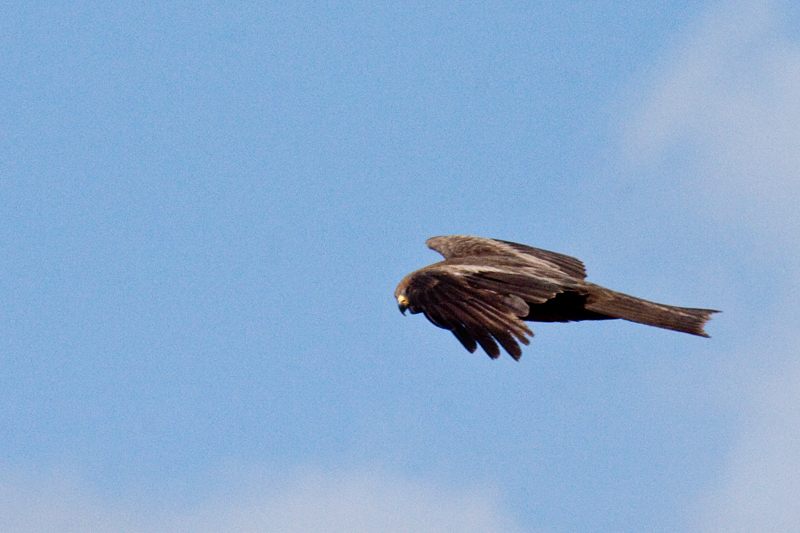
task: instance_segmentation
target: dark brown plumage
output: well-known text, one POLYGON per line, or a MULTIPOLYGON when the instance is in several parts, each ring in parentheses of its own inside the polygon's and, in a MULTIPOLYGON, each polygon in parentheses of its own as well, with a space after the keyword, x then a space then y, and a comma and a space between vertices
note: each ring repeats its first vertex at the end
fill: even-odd
POLYGON ((559 322, 590 320, 621 319, 706 337, 703 327, 715 310, 676 307, 652 302, 619 293, 585 281, 586 274, 583 262, 572 257, 511 242, 478 237, 456 235, 429 238, 426 245, 443 255, 445 260, 423 268, 406 276, 397 287, 395 293, 401 312, 408 310, 413 314, 422 312, 436 326, 450 330, 468 351, 474 352, 479 344, 492 359, 500 355, 498 343, 517 361, 522 354, 518 342, 529 345, 528 336, 534 336, 524 321, 559 322))

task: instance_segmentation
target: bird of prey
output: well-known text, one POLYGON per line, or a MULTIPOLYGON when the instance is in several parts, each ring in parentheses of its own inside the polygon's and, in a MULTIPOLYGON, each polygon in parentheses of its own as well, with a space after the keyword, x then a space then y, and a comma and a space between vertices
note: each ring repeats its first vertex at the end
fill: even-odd
POLYGON ((581 261, 572 257, 507 241, 471 236, 456 235, 433 237, 426 241, 428 247, 440 253, 445 260, 420 269, 406 276, 398 285, 395 294, 401 312, 422 313, 435 325, 451 331, 470 353, 474 353, 479 345, 494 360, 500 355, 498 343, 517 361, 522 354, 518 342, 529 345, 527 336, 534 336, 524 321, 545 322, 621 319, 706 337, 703 327, 716 310, 677 307, 652 302, 616 292, 586 281, 585 267, 581 261))

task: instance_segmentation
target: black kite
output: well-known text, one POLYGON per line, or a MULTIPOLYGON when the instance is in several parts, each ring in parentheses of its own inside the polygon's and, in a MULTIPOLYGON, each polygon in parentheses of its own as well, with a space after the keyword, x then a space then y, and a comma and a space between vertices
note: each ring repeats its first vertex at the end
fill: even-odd
POLYGON ((444 256, 445 260, 425 267, 410 274, 401 281, 395 292, 401 312, 422 313, 435 325, 451 331, 469 352, 475 352, 479 344, 492 359, 499 357, 498 342, 514 359, 519 360, 521 351, 518 341, 526 345, 533 334, 524 321, 559 322, 590 320, 621 319, 706 337, 703 327, 715 310, 678 307, 655 303, 610 290, 586 281, 586 272, 582 262, 572 257, 507 241, 470 236, 455 235, 429 238, 425 244, 444 256))

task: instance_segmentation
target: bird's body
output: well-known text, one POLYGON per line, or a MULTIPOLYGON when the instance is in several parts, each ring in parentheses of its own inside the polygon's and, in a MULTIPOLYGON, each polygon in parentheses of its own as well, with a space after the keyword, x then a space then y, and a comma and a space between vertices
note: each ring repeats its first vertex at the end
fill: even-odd
POLYGON ((515 359, 519 359, 521 352, 518 341, 529 345, 528 336, 534 336, 524 321, 551 322, 621 319, 707 337, 702 327, 715 310, 676 307, 656 303, 619 293, 585 281, 585 268, 580 260, 564 255, 510 242, 471 236, 444 236, 427 239, 426 244, 443 255, 446 259, 413 272, 400 281, 395 293, 401 311, 409 310, 412 314, 422 312, 433 324, 451 331, 471 353, 480 345, 492 359, 500 354, 498 343, 515 359))

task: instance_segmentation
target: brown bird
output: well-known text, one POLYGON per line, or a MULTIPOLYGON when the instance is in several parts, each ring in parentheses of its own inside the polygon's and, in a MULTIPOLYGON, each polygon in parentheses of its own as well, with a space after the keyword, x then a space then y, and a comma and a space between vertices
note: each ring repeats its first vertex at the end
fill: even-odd
POLYGON ((651 302, 607 289, 584 280, 586 276, 584 264, 576 258, 511 242, 472 236, 455 235, 434 237, 426 241, 427 246, 443 255, 445 260, 425 267, 406 276, 398 285, 395 294, 401 312, 422 313, 435 325, 451 331, 466 349, 473 354, 479 344, 492 359, 498 358, 500 353, 498 343, 517 361, 522 354, 518 341, 526 345, 533 334, 524 321, 546 322, 621 319, 706 337, 703 327, 715 310, 678 307, 651 302))

